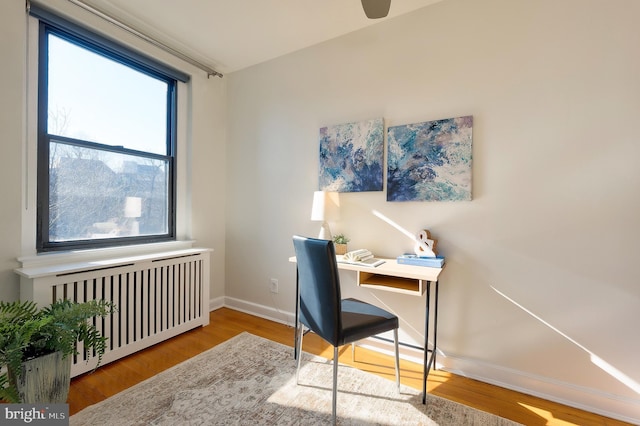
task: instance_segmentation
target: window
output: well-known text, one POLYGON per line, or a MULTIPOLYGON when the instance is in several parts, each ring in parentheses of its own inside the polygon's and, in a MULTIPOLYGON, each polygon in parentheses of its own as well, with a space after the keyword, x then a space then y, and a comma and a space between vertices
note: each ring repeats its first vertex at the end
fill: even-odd
POLYGON ((38 252, 101 247, 171 240, 175 239, 175 166, 176 78, 149 59, 69 24, 60 26, 41 19, 39 45, 37 231, 38 252))

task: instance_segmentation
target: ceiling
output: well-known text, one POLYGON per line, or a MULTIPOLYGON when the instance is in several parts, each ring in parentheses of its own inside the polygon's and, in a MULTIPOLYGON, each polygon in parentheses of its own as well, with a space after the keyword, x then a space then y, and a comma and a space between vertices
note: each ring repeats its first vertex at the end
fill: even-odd
POLYGON ((70 0, 75 3, 83 3, 116 18, 122 22, 223 73, 235 71, 296 51, 441 1, 437 0, 392 0, 388 17, 375 20, 366 19, 360 0, 134 0, 70 0))

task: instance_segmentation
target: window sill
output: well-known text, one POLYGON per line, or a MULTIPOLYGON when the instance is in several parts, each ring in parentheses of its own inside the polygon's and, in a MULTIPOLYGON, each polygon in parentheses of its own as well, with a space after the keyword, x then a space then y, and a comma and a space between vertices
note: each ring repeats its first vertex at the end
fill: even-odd
POLYGON ((134 256, 138 256, 163 252, 189 249, 193 247, 194 241, 189 240, 185 241, 177 241, 105 248, 63 252, 47 253, 29 256, 24 256, 17 259, 22 265, 21 269, 29 269, 73 263, 93 262, 97 261, 134 256))

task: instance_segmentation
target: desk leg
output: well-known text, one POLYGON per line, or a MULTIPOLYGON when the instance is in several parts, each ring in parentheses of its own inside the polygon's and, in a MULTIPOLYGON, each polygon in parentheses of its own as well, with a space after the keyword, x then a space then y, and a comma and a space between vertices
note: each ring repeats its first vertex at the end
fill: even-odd
POLYGON ((295 299, 296 303, 295 306, 295 313, 294 336, 294 360, 298 360, 298 344, 299 334, 298 330, 299 324, 299 302, 300 304, 299 295, 299 275, 298 270, 296 265, 296 288, 295 299))
POLYGON ((426 398, 427 390, 426 388, 428 375, 431 367, 435 368, 436 363, 437 343, 437 325, 438 303, 438 290, 439 288, 438 281, 435 281, 434 320, 433 348, 429 356, 429 342, 430 320, 431 313, 430 310, 431 303, 431 281, 427 281, 425 312, 425 333, 424 352, 423 375, 423 396, 422 403, 426 405, 426 398))
POLYGON ((437 280, 435 283, 435 290, 434 313, 434 324, 433 351, 432 355, 433 359, 432 364, 434 370, 437 369, 436 365, 437 347, 437 338, 438 316, 438 301, 439 283, 437 280))

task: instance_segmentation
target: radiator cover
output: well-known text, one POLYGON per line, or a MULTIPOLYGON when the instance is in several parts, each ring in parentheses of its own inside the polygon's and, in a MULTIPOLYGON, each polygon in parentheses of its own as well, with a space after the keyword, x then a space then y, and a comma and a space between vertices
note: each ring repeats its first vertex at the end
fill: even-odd
MULTIPOLYGON (((210 249, 186 249, 161 253, 96 261, 51 265, 34 268, 23 268, 15 271, 21 276, 20 293, 21 300, 32 300, 42 307, 60 299, 68 299, 79 302, 91 300, 108 300, 115 304, 118 311, 104 318, 94 318, 94 324, 107 339, 107 349, 102 360, 103 364, 113 361, 189 330, 209 323, 209 301, 210 249)), ((98 359, 92 353, 85 357, 79 341, 78 348, 79 355, 72 357, 71 377, 93 370, 98 359)))

